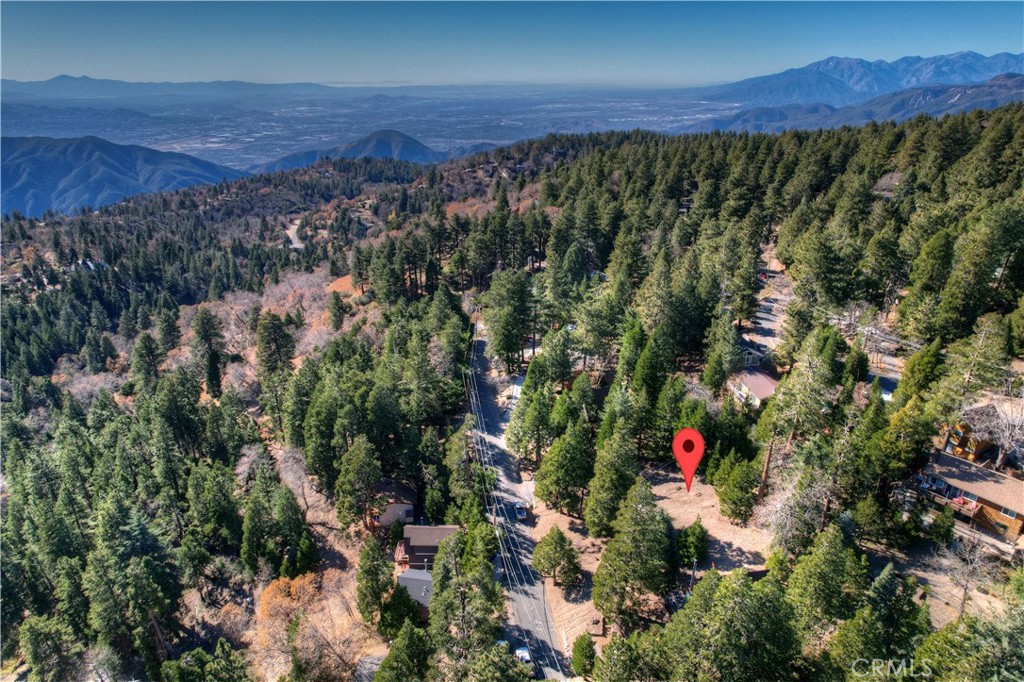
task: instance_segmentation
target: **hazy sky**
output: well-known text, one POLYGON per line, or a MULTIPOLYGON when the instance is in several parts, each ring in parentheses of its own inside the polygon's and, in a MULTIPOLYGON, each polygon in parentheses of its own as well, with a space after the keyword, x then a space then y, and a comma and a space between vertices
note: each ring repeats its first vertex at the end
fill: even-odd
POLYGON ((2 76, 37 81, 62 74, 140 81, 196 81, 230 79, 264 82, 455 84, 507 82, 646 85, 685 85, 727 81, 784 70, 832 55, 891 60, 906 55, 930 56, 972 49, 983 54, 1024 51, 1024 2, 999 3, 917 2, 903 3, 558 3, 305 3, 11 2, 0 2, 2 76))

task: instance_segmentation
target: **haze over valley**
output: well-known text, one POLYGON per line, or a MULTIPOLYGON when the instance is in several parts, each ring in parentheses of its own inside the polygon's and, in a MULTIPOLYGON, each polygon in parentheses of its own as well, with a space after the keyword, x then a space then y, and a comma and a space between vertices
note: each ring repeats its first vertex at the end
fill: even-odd
MULTIPOLYGON (((4 80, 0 87, 4 136, 97 137, 114 142, 184 153, 241 170, 253 170, 289 155, 333 148, 381 130, 397 130, 444 155, 484 144, 501 145, 554 133, 577 133, 639 129, 673 133, 723 128, 760 130, 758 123, 735 125, 750 109, 780 111, 796 106, 805 108, 788 125, 766 128, 800 127, 809 129, 876 120, 902 120, 923 112, 935 115, 961 110, 954 95, 927 108, 894 98, 890 107, 844 117, 842 107, 855 107, 878 97, 925 86, 979 84, 1006 73, 1024 73, 1024 55, 963 53, 927 58, 909 57, 891 62, 832 57, 795 69, 719 86, 699 88, 666 88, 551 86, 429 86, 338 88, 312 84, 272 85, 220 82, 182 84, 166 83, 131 83, 62 76, 41 83, 4 80), (825 104, 817 114, 806 108, 825 104)), ((1024 97, 1019 87, 1008 87, 972 104, 988 108, 1024 97)))

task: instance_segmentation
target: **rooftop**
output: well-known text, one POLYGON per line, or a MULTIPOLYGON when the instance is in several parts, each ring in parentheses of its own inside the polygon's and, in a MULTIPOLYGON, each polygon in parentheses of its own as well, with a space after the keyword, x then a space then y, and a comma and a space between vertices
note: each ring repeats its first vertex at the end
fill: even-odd
POLYGON ((417 547, 430 546, 436 547, 445 538, 459 530, 459 526, 455 525, 423 526, 424 525, 406 525, 404 528, 404 538, 408 545, 417 547))
POLYGON ((376 491, 380 494, 386 497, 389 504, 397 503, 404 504, 415 505, 417 498, 416 492, 409 486, 400 482, 390 481, 377 486, 376 491))
POLYGON ((766 355, 766 348, 761 344, 744 337, 740 337, 740 345, 742 349, 752 351, 762 356, 766 355))
POLYGON ((924 471, 925 475, 941 478, 948 483, 988 501, 1024 515, 1024 481, 1016 479, 993 470, 982 467, 960 458, 936 451, 924 471))
POLYGON ((778 386, 778 381, 770 376, 762 372, 753 370, 744 370, 736 374, 734 380, 745 385, 749 392, 759 400, 764 400, 774 394, 778 386))
POLYGON ((423 606, 428 607, 432 593, 432 575, 427 571, 419 569, 409 569, 400 573, 397 580, 398 584, 406 588, 413 600, 423 606))

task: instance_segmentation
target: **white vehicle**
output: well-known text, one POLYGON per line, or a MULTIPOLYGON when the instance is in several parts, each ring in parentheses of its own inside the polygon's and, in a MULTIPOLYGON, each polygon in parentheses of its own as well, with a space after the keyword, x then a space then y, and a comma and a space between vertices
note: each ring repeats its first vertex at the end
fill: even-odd
POLYGON ((523 663, 528 664, 532 664, 532 661, 528 647, 523 646, 516 649, 514 653, 516 659, 523 663))
POLYGON ((527 511, 526 507, 522 501, 516 501, 514 505, 515 511, 515 515, 518 520, 527 520, 527 511))

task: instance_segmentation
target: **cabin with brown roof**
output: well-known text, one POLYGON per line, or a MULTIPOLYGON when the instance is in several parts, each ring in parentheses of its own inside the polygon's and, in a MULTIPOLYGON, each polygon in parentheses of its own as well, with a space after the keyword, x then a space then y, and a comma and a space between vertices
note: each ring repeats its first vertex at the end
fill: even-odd
POLYGON ((395 560, 403 570, 410 568, 426 570, 431 570, 439 545, 442 540, 458 531, 460 526, 454 525, 426 526, 417 525, 406 525, 403 530, 403 539, 397 546, 395 552, 395 560))
POLYGON ((1024 478, 1014 476, 945 452, 934 452, 923 472, 920 489, 932 502, 942 507, 951 506, 958 517, 971 527, 981 529, 1000 538, 1004 543, 1017 544, 1024 525, 1024 478))
POLYGON ((730 377, 727 381, 727 385, 740 404, 748 404, 758 410, 766 400, 775 394, 778 386, 778 381, 767 374, 758 370, 746 369, 730 377))

